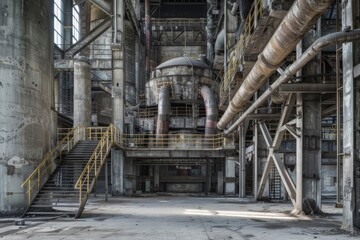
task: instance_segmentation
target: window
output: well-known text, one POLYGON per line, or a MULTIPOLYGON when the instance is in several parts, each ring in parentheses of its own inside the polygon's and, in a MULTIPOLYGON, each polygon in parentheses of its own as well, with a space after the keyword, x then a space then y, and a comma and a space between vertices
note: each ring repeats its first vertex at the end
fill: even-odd
POLYGON ((72 10, 72 42, 73 44, 77 42, 79 39, 80 34, 79 33, 80 24, 79 17, 79 6, 77 5, 75 5, 72 10))
POLYGON ((63 0, 54 0, 54 42, 59 48, 63 49, 64 39, 64 19, 63 4, 63 0))

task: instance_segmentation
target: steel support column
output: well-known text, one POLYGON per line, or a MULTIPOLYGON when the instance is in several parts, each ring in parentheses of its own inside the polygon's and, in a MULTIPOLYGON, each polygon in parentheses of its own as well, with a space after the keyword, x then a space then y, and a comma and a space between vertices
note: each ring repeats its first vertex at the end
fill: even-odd
POLYGON ((303 187, 303 177, 302 179, 303 173, 303 135, 302 131, 303 121, 303 110, 302 93, 297 93, 296 96, 296 133, 298 136, 296 139, 296 184, 297 188, 296 189, 296 195, 295 208, 293 212, 293 214, 300 214, 302 213, 302 209, 303 187))
MULTIPOLYGON (((125 87, 124 54, 124 20, 125 14, 124 1, 120 0, 114 0, 113 3, 114 16, 113 21, 113 33, 112 56, 112 123, 120 130, 120 134, 124 132, 124 119, 125 97, 125 87)), ((112 195, 120 195, 125 193, 124 186, 125 159, 123 150, 118 150, 112 149, 112 195)))
MULTIPOLYGON (((354 67, 359 61, 358 57, 360 47, 358 42, 351 43, 343 44, 343 118, 343 214, 342 229, 353 232, 355 228, 360 228, 360 172, 359 149, 360 134, 358 130, 360 115, 360 111, 359 107, 360 101, 360 95, 358 79, 354 79, 354 67)), ((359 19, 360 13, 359 1, 355 0, 342 0, 342 27, 345 28, 349 27, 352 29, 360 26, 359 19)))
POLYGON ((245 198, 246 196, 246 171, 245 162, 246 164, 245 157, 245 141, 246 133, 244 123, 241 123, 239 127, 239 173, 239 197, 241 198, 245 198))

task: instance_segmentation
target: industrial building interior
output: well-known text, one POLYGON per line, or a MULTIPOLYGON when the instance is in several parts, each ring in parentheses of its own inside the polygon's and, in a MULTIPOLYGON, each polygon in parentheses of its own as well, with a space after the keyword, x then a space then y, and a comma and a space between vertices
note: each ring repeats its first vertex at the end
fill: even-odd
POLYGON ((0 236, 4 239, 97 239, 101 238, 122 239, 269 239, 357 239, 360 226, 360 95, 356 80, 360 80, 360 2, 355 0, 61 0, 0 0, 0 236))

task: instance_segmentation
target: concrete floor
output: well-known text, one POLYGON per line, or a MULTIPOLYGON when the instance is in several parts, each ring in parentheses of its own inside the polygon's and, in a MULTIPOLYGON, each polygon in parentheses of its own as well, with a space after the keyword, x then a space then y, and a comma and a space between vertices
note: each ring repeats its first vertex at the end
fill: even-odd
POLYGON ((0 219, 0 239, 42 239, 46 240, 59 239, 172 239, 206 240, 235 239, 242 239, 246 240, 255 239, 322 239, 330 240, 335 239, 359 239, 359 236, 350 235, 340 231, 341 215, 341 209, 335 209, 333 204, 324 204, 323 209, 328 215, 319 217, 292 217, 289 213, 292 209, 292 205, 285 203, 265 203, 245 202, 236 198, 196 197, 183 196, 128 198, 123 197, 112 198, 106 203, 99 197, 92 198, 81 219, 63 218, 45 222, 31 221, 26 221, 26 225, 21 227, 6 223, 6 219, 0 219))

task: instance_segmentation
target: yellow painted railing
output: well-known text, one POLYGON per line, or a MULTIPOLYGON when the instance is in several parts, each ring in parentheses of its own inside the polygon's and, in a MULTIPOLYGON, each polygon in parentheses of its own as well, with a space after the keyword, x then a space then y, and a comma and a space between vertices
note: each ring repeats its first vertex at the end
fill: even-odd
MULTIPOLYGON (((98 176, 103 165, 107 157, 114 142, 114 131, 115 129, 113 125, 111 125, 104 131, 102 130, 100 131, 102 135, 98 144, 80 176, 77 181, 74 188, 79 190, 79 201, 80 207, 76 217, 80 216, 84 207, 98 176)), ((87 130, 91 131, 92 129, 87 130)))
POLYGON ((64 138, 49 152, 45 156, 37 167, 30 175, 21 185, 22 188, 27 187, 28 203, 29 206, 43 185, 48 179, 51 174, 55 169, 58 163, 54 162, 59 156, 61 159, 61 154, 64 152, 69 152, 80 139, 80 127, 77 126, 66 134, 64 138))
MULTIPOLYGON (((182 107, 171 107, 170 111, 170 115, 174 117, 191 117, 193 113, 192 111, 192 107, 190 106, 186 107, 186 106, 182 107)), ((150 118, 154 117, 158 115, 158 108, 156 107, 150 107, 146 108, 143 108, 139 110, 139 116, 143 118, 150 118)), ((200 116, 205 116, 206 114, 205 108, 203 107, 195 110, 195 113, 199 115, 200 116)))
POLYGON ((120 134, 114 137, 115 142, 119 147, 127 149, 135 148, 138 149, 143 149, 156 148, 174 150, 182 149, 197 150, 206 150, 219 149, 224 146, 224 139, 223 134, 216 134, 206 137, 202 134, 164 134, 160 135, 152 134, 120 134))
POLYGON ((90 140, 101 140, 101 139, 106 132, 107 132, 108 128, 109 127, 87 127, 89 128, 85 128, 85 139, 90 140))

